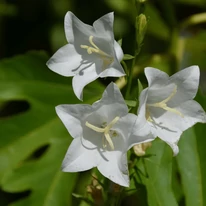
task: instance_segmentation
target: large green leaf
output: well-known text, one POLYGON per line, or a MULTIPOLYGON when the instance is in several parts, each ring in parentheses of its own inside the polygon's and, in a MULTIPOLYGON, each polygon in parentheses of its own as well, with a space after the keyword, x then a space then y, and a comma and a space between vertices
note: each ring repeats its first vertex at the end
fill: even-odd
MULTIPOLYGON (((206 153, 205 146, 206 142, 205 135, 205 128, 206 128, 205 124, 198 124, 184 132, 180 139, 179 144, 180 151, 177 157, 177 161, 180 173, 181 181, 185 197, 186 205, 191 206, 195 205, 198 206, 204 206, 206 203, 206 175, 205 177, 206 171, 206 165, 205 161, 206 153)), ((204 106, 206 102, 206 98, 204 96, 199 102, 204 106)))
POLYGON ((143 158, 143 163, 142 165, 138 165, 140 169, 144 172, 141 173, 141 180, 145 185, 147 189, 147 193, 148 203, 149 206, 176 206, 178 205, 173 192, 171 183, 172 181, 172 152, 171 148, 162 141, 158 139, 156 139, 156 140, 152 142, 152 147, 147 152, 153 156, 149 157, 143 158))
MULTIPOLYGON (((80 103, 73 93, 71 85, 71 78, 65 78, 50 71, 45 64, 49 57, 44 52, 32 52, 25 55, 15 57, 11 59, 4 60, 0 62, 0 102, 7 102, 13 100, 23 100, 29 102, 30 108, 25 112, 5 118, 0 118, 0 184, 5 191, 14 192, 18 192, 30 190, 31 194, 26 198, 12 204, 16 206, 38 206, 42 205, 46 206, 67 205, 71 204, 71 193, 76 182, 77 173, 71 174, 60 172, 60 166, 65 153, 72 139, 56 115, 54 107, 59 104, 69 104, 80 103), (46 150, 39 158, 35 158, 34 152, 45 145, 49 146, 46 150)), ((86 103, 91 103, 96 100, 101 96, 103 89, 104 88, 96 82, 85 88, 84 93, 84 99, 86 103)))
POLYGON ((184 132, 179 143, 180 149, 180 151, 177 157, 177 161, 180 172, 181 178, 187 206, 192 206, 194 205, 199 206, 203 206, 203 202, 202 183, 202 177, 200 167, 200 162, 198 154, 197 147, 196 136, 193 128, 190 129, 184 132))

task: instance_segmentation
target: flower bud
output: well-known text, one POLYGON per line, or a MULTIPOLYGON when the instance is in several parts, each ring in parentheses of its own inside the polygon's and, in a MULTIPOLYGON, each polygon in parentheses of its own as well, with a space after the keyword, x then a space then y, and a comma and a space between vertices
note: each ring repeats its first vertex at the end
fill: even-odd
POLYGON ((144 156, 146 152, 146 149, 152 146, 152 143, 151 142, 148 142, 144 143, 138 144, 133 147, 134 153, 138 156, 144 156))
POLYGON ((136 37, 137 45, 140 46, 141 46, 142 43, 146 32, 147 26, 147 19, 145 15, 144 14, 140 14, 137 18, 136 16, 136 37))

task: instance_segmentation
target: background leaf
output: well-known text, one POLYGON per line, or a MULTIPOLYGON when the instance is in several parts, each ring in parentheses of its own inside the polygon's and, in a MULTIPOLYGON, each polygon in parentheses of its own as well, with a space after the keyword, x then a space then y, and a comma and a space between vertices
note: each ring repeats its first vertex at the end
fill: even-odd
MULTIPOLYGON (((4 191, 15 192, 19 192, 28 190, 32 193, 28 197, 12 204, 16 206, 41 205, 47 206, 58 205, 66 205, 71 204, 71 193, 76 183, 77 173, 64 173, 60 171, 61 162, 72 139, 57 116, 54 107, 59 104, 73 103, 79 103, 79 101, 74 95, 71 85, 71 78, 65 78, 50 71, 45 64, 49 57, 44 53, 31 52, 25 55, 19 56, 6 60, 0 61, 0 101, 5 103, 15 100, 23 100, 29 103, 29 109, 22 113, 4 118, 0 118, 0 135, 1 139, 0 152, 0 182, 4 191)), ((96 82, 84 90, 85 102, 90 103, 101 97, 103 87, 96 82)))

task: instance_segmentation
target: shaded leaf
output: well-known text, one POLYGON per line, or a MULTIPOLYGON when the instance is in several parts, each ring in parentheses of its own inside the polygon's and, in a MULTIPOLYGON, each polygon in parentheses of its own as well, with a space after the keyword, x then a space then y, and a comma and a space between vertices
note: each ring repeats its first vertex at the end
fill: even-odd
MULTIPOLYGON (((64 173, 60 171, 61 162, 72 139, 61 122, 57 117, 54 107, 59 104, 71 104, 79 103, 73 92, 71 85, 71 78, 66 78, 56 74, 49 70, 45 64, 49 57, 44 52, 32 52, 25 55, 18 56, 11 59, 2 60, 0 63, 0 101, 5 103, 12 100, 24 100, 28 102, 30 106, 29 110, 20 114, 0 119, 0 184, 5 191, 14 192, 18 192, 30 190, 31 194, 26 198, 18 201, 11 205, 20 206, 37 206, 42 205, 46 206, 67 205, 71 205, 71 193, 76 183, 77 173, 64 173), (38 159, 34 158, 35 151, 44 145, 48 145, 48 149, 38 159)), ((86 103, 91 103, 100 98, 103 88, 96 82, 86 87, 84 91, 85 98, 84 99, 86 103)))

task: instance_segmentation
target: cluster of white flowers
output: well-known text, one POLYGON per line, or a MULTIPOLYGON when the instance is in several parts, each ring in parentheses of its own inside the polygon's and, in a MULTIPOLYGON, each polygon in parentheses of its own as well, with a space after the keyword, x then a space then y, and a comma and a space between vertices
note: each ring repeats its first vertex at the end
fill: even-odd
MULTIPOLYGON (((67 105, 58 105, 55 110, 70 134, 74 139, 69 148, 63 161, 62 167, 63 171, 70 172, 84 171, 96 167, 103 175, 119 185, 125 186, 129 186, 129 180, 127 158, 127 151, 133 146, 140 143, 151 141, 158 137, 170 145, 175 156, 179 150, 177 144, 183 131, 184 131, 198 122, 206 123, 206 116, 204 111, 200 105, 192 99, 196 96, 199 83, 199 70, 198 66, 193 66, 180 71, 170 77, 165 73, 157 69, 146 67, 145 72, 148 83, 148 87, 141 92, 139 99, 139 107, 136 115, 128 112, 128 108, 118 87, 114 83, 110 83, 105 90, 100 100, 90 105, 83 104, 67 105)), ((65 17, 65 31, 68 44, 58 50, 46 64, 52 70, 64 76, 74 76, 72 85, 75 93, 78 98, 82 100, 82 91, 85 86, 99 77, 118 77, 126 75, 120 63, 123 57, 122 49, 114 39, 113 30, 113 13, 107 14, 94 22, 93 26, 82 23, 73 13, 68 12, 65 17)))

